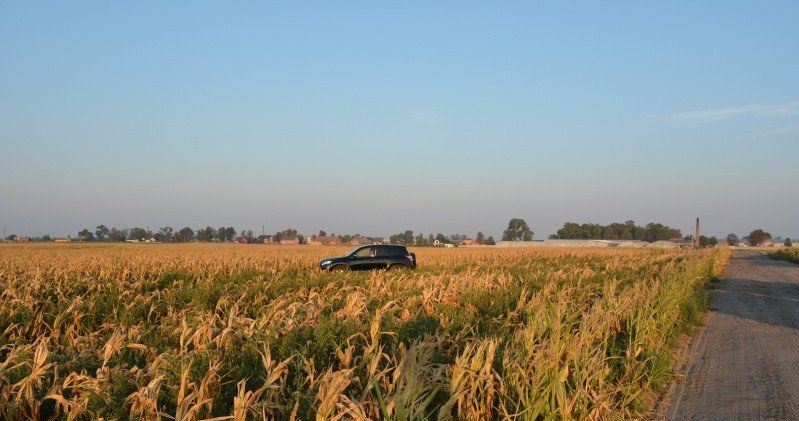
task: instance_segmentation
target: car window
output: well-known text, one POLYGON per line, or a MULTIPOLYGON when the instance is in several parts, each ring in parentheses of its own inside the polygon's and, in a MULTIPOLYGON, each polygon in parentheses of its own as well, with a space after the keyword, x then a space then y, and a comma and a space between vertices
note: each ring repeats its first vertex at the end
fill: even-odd
POLYGON ((380 257, 385 257, 392 256, 396 254, 394 247, 383 246, 377 248, 377 256, 380 257))
POLYGON ((365 247, 355 253, 355 256, 359 258, 372 257, 374 256, 374 249, 371 247, 365 247))

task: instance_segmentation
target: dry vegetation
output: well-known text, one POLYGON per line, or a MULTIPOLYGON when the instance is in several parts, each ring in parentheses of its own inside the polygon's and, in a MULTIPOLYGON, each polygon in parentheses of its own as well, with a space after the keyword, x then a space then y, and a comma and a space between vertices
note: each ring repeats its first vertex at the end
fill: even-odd
POLYGON ((799 247, 788 247, 786 248, 781 248, 775 251, 768 253, 769 257, 776 260, 781 260, 788 261, 794 263, 799 263, 799 247))
POLYGON ((326 248, 212 245, 32 245, 0 246, 0 418, 217 420, 274 419, 522 419, 590 419, 629 418, 643 414, 649 395, 669 380, 671 351, 679 334, 697 320, 706 303, 705 283, 721 269, 729 254, 726 248, 713 251, 494 249, 416 250, 421 265, 417 271, 358 273, 321 273, 315 265, 321 257, 346 250, 326 248))

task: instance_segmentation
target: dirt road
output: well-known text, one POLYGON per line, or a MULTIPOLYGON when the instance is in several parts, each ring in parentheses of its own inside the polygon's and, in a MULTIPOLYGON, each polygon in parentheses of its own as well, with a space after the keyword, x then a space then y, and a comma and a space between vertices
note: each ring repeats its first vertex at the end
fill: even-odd
POLYGON ((734 253, 723 279, 712 293, 710 301, 710 312, 706 315, 703 327, 699 328, 690 342, 684 364, 677 372, 684 377, 673 385, 666 395, 659 416, 670 420, 799 420, 799 265, 773 260, 755 252, 739 250, 734 253))

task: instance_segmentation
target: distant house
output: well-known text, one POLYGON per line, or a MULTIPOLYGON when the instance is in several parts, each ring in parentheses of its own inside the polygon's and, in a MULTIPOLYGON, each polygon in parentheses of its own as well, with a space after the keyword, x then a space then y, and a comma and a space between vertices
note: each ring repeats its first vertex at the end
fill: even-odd
POLYGON ((258 237, 257 238, 257 243, 269 244, 273 244, 274 243, 274 239, 272 235, 262 235, 258 237))
POLYGON ((249 242, 249 241, 246 237, 242 236, 238 236, 240 237, 236 237, 233 241, 234 244, 248 244, 249 242))
POLYGON ((13 239, 17 242, 30 242, 30 238, 27 236, 17 236, 13 239))
POLYGON ((292 239, 284 239, 280 240, 279 244, 284 245, 295 245, 299 244, 299 238, 296 238, 296 237, 292 239))
POLYGON ((57 243, 67 243, 72 241, 70 237, 68 236, 66 237, 58 237, 53 240, 57 243))
POLYGON ((342 244, 340 237, 336 236, 316 236, 308 241, 308 245, 319 246, 337 246, 342 244))
POLYGON ((475 241, 472 239, 467 238, 461 241, 461 245, 467 246, 471 246, 475 244, 475 241))
POLYGON ((442 244, 440 240, 436 239, 435 239, 433 243, 434 246, 436 247, 440 247, 442 244))
POLYGON ((370 244, 374 244, 373 240, 367 237, 363 236, 357 236, 353 238, 352 238, 348 245, 357 246, 366 245, 370 244))

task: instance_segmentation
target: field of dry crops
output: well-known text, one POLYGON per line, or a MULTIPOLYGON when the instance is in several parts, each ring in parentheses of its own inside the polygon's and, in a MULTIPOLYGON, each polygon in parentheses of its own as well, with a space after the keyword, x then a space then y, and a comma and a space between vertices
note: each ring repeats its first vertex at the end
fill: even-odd
POLYGON ((643 414, 654 393, 670 379, 671 352, 680 333, 698 320, 706 301, 705 283, 719 271, 730 255, 727 249, 692 251, 582 249, 415 249, 421 267, 415 271, 322 273, 317 268, 318 259, 347 249, 303 246, 33 244, 0 246, 0 419, 161 419, 165 420, 326 419, 590 419, 629 418, 643 414))

